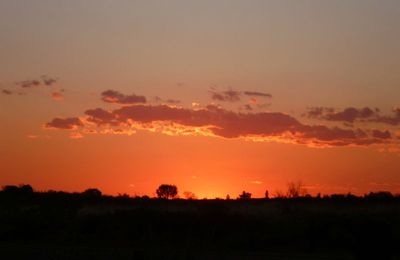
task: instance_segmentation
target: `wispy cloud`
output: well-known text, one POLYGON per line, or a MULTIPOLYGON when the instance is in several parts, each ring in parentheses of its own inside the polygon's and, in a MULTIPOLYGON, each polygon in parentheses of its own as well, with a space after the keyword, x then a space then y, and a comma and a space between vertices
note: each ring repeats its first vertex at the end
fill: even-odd
POLYGON ((55 118, 51 121, 45 124, 44 127, 48 129, 57 129, 72 130, 77 128, 83 126, 83 124, 81 120, 79 118, 75 117, 66 118, 62 118, 56 117, 58 118, 55 118))
POLYGON ((244 91, 243 94, 245 95, 252 96, 261 97, 272 98, 272 95, 268 93, 261 92, 251 91, 244 91))
POLYGON ((335 110, 334 108, 324 107, 311 107, 304 116, 311 118, 329 121, 349 123, 363 122, 376 123, 386 124, 395 126, 400 124, 400 108, 394 108, 392 111, 392 115, 382 115, 380 109, 376 108, 371 108, 367 107, 361 108, 348 107, 343 110, 335 110))
POLYGON ((55 78, 44 75, 39 78, 41 79, 36 79, 26 80, 19 82, 15 83, 19 86, 23 88, 30 88, 42 86, 51 86, 57 83, 58 80, 55 78))
POLYGON ((102 99, 104 102, 111 103, 127 105, 130 104, 142 103, 146 103, 147 101, 145 97, 144 96, 140 96, 133 94, 129 95, 125 95, 117 91, 113 90, 108 90, 101 93, 102 99))
POLYGON ((64 99, 64 94, 60 92, 52 92, 51 94, 50 92, 50 96, 53 100, 57 101, 60 101, 64 99))
POLYGON ((11 95, 14 93, 12 91, 7 89, 4 89, 0 92, 3 94, 7 95, 11 95))
POLYGON ((313 118, 326 120, 331 121, 335 121, 351 123, 355 122, 357 120, 361 120, 370 119, 378 116, 380 111, 377 108, 373 109, 368 107, 360 108, 348 107, 341 111, 336 111, 335 109, 327 107, 311 107, 306 114, 309 118, 313 118))
POLYGON ((212 100, 216 101, 225 102, 236 102, 240 101, 242 96, 244 95, 253 97, 256 100, 254 97, 267 98, 272 98, 272 95, 268 93, 252 91, 245 91, 243 92, 230 89, 225 91, 216 91, 213 87, 210 91, 211 96, 212 100))

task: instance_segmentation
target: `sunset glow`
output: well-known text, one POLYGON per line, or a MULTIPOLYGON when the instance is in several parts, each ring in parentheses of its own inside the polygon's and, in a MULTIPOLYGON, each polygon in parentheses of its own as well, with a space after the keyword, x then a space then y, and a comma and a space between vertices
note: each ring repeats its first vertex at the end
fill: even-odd
POLYGON ((309 194, 351 193, 360 195, 372 191, 400 192, 400 2, 388 0, 384 6, 377 1, 289 1, 179 1, 120 1, 118 5, 106 0, 86 1, 65 1, 61 6, 51 1, 4 1, 0 3, 1 53, 0 89, 0 185, 28 183, 38 190, 82 191, 90 187, 98 188, 105 194, 123 194, 154 197, 157 188, 161 183, 177 185, 179 197, 184 198, 184 192, 191 192, 198 198, 236 198, 243 190, 252 193, 254 197, 263 197, 267 189, 271 197, 285 189, 290 181, 301 181, 309 194))

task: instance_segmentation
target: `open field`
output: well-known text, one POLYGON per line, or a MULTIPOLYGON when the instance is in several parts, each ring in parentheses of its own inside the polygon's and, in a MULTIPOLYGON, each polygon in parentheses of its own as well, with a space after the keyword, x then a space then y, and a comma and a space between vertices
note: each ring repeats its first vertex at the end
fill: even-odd
POLYGON ((168 200, 101 196, 96 198, 79 194, 58 193, 8 194, 1 192, 0 197, 0 249, 2 254, 11 258, 15 256, 30 258, 55 259, 232 259, 399 259, 400 225, 400 198, 363 198, 351 197, 329 198, 265 199, 237 200, 168 200))

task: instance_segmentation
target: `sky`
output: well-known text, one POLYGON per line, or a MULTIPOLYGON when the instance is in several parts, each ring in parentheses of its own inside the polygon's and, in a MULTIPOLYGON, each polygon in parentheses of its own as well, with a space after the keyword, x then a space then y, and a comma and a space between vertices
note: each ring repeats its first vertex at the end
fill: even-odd
POLYGON ((28 183, 38 190, 80 191, 94 186, 107 194, 154 195, 157 187, 164 183, 177 185, 181 197, 186 190, 192 192, 200 198, 235 197, 244 190, 261 198, 267 189, 270 195, 285 191, 288 183, 301 181, 310 194, 348 193, 359 194, 384 190, 400 194, 400 2, 396 0, 358 0, 338 1, 296 0, 149 0, 137 1, 84 0, 57 1, 49 0, 1 0, 0 8, 0 185, 28 183))

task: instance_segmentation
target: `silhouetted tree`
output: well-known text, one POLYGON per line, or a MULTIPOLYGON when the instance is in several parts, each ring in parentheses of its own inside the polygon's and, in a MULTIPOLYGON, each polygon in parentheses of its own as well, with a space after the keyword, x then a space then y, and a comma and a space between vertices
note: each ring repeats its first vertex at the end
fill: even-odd
POLYGON ((7 185, 2 188, 3 192, 13 194, 31 194, 34 192, 32 186, 30 185, 24 184, 22 184, 18 186, 12 185, 7 185))
POLYGON ((176 197, 178 193, 178 190, 176 186, 175 185, 163 184, 161 185, 160 185, 156 191, 158 198, 168 199, 172 199, 176 197))
POLYGON ((379 191, 377 192, 371 192, 363 197, 373 199, 390 199, 394 198, 393 194, 391 192, 385 191, 379 191))
POLYGON ((290 182, 288 183, 287 196, 289 198, 295 198, 303 196, 305 196, 307 192, 305 188, 304 187, 303 183, 300 181, 296 182, 290 182))
POLYGON ((226 200, 230 200, 231 199, 229 194, 226 195, 226 200))
POLYGON ((251 196, 252 194, 248 192, 243 191, 242 194, 239 195, 238 199, 246 200, 247 199, 251 199, 251 196))
POLYGON ((118 193, 117 198, 130 198, 129 194, 125 193, 118 193))
POLYGON ((274 196, 276 198, 281 199, 286 198, 286 195, 280 190, 276 190, 274 196))
POLYGON ((88 189, 83 192, 82 191, 82 195, 90 197, 100 197, 102 196, 102 192, 98 189, 94 188, 90 188, 88 189))
POLYGON ((192 200, 197 199, 196 195, 192 192, 188 191, 184 191, 186 192, 183 192, 184 197, 189 200, 192 200))
POLYGON ((269 199, 269 192, 267 189, 265 192, 265 199, 269 199))
POLYGON ((13 185, 5 185, 4 187, 3 185, 2 191, 8 193, 16 193, 20 190, 19 189, 17 186, 13 185))
POLYGON ((20 193, 29 194, 33 193, 33 189, 31 185, 25 184, 21 184, 19 187, 19 191, 20 193))

